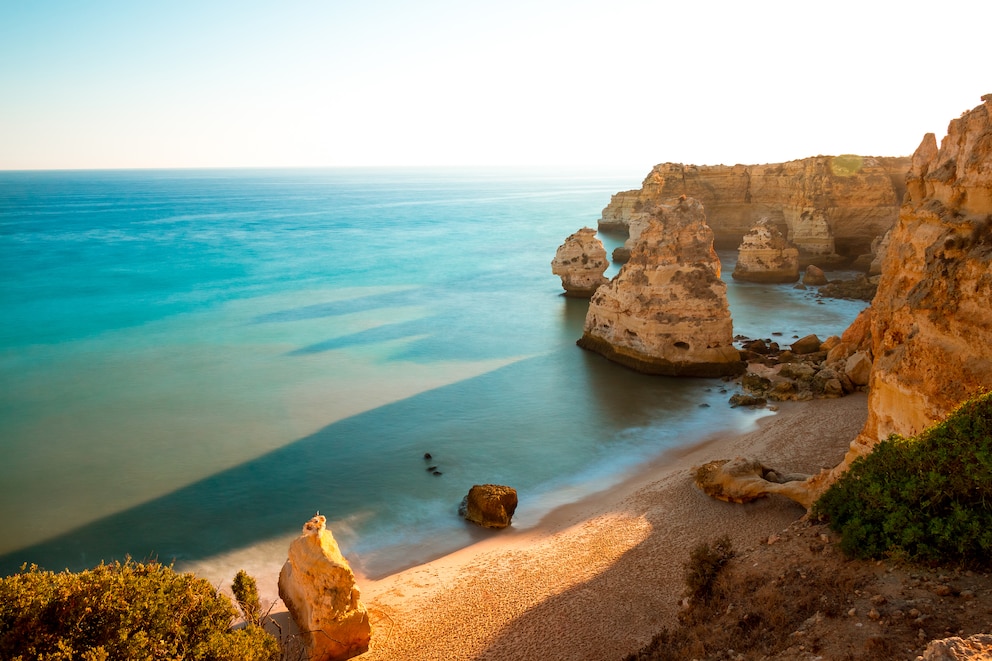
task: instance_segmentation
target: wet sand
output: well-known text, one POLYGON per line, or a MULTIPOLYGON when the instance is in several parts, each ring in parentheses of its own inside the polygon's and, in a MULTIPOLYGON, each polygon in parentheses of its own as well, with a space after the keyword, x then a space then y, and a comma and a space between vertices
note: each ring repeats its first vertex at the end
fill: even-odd
POLYGON ((755 432, 713 436, 687 449, 666 454, 608 490, 552 511, 537 527, 524 531, 495 531, 491 538, 439 559, 377 580, 358 579, 374 627, 372 648, 360 658, 366 661, 398 661, 480 659, 526 661, 619 659, 645 645, 659 629, 674 622, 683 587, 682 566, 694 546, 727 533, 738 550, 756 545, 802 516, 806 510, 787 499, 772 497, 747 505, 734 505, 707 498, 692 485, 690 468, 710 460, 750 455, 786 472, 813 472, 838 464, 866 418, 867 396, 859 394, 840 399, 782 404, 778 414, 761 419, 755 432))

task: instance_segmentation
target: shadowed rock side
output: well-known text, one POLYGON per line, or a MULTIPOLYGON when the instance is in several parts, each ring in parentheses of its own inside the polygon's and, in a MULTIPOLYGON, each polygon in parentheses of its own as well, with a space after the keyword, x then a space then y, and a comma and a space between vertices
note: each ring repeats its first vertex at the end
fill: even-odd
POLYGON ((762 283, 785 283, 796 282, 799 278, 799 250, 789 243, 781 232, 769 218, 761 218, 745 235, 738 249, 738 257, 732 277, 738 280, 762 283))
POLYGON ((310 659, 317 661, 335 661, 351 658, 368 651, 371 636, 371 625, 365 607, 359 599, 360 595, 351 567, 341 553, 334 537, 325 527, 326 518, 318 514, 304 525, 302 535, 291 543, 288 558, 280 573, 278 581, 279 593, 302 634, 310 659))
POLYGON ((650 213, 654 204, 683 194, 698 199, 704 206, 718 245, 735 248, 752 226, 763 217, 788 228, 788 240, 798 247, 804 260, 828 264, 837 260, 835 252, 850 259, 869 252, 873 241, 894 225, 905 190, 904 180, 911 160, 907 157, 866 157, 845 155, 841 156, 818 156, 776 164, 727 166, 723 165, 702 166, 665 163, 656 166, 645 179, 641 189, 616 193, 603 211, 599 224, 601 230, 622 230, 630 228, 650 213))
MULTIPOLYGON (((867 422, 841 464, 802 483, 811 503, 858 457, 868 453, 881 440, 894 433, 912 437, 943 418, 966 398, 992 388, 992 231, 992 95, 984 95, 983 104, 952 121, 938 150, 934 134, 927 134, 913 156, 907 183, 907 195, 889 239, 878 290, 870 308, 855 320, 837 351, 849 353, 844 360, 864 363, 866 355, 871 357, 867 422)), ((753 494, 756 476, 752 473, 743 477, 740 487, 753 494)), ((717 469, 722 484, 733 477, 717 469)), ((769 481, 767 493, 780 492, 769 481)), ((864 377, 864 365, 852 365, 864 377)))
POLYGON ((726 285, 720 279, 720 262, 713 247, 713 236, 699 201, 684 198, 669 205, 658 205, 633 249, 630 259, 611 282, 601 287, 591 300, 579 346, 599 353, 611 360, 641 372, 663 375, 711 377, 740 374, 743 368, 739 352, 734 347, 732 325, 726 294, 726 285))
POLYGON ((596 236, 596 230, 586 227, 570 235, 558 249, 551 263, 553 274, 560 276, 566 296, 581 298, 590 298, 600 286, 608 281, 604 274, 609 265, 606 251, 602 243, 596 236))

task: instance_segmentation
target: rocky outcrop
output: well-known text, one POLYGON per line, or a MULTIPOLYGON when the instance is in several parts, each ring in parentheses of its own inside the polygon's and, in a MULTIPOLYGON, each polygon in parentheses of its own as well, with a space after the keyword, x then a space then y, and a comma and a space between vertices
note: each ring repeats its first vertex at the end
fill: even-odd
POLYGON ((764 217, 788 229, 787 238, 800 249, 805 261, 831 264, 834 251, 850 259, 869 252, 872 241, 894 225, 905 189, 905 176, 911 160, 903 158, 902 157, 818 156, 784 163, 760 165, 702 166, 665 163, 655 166, 638 190, 617 193, 603 211, 599 224, 600 229, 617 231, 630 228, 651 215, 654 205, 683 194, 699 200, 704 206, 718 246, 736 247, 755 222, 764 217))
POLYGON ((927 646, 922 656, 916 657, 922 661, 987 661, 992 658, 992 634, 976 634, 967 638, 953 637, 931 641, 927 646))
POLYGON ((518 503, 517 493, 514 488, 502 485, 487 484, 483 485, 474 485, 463 499, 459 507, 459 515, 468 520, 481 526, 489 528, 505 528, 509 526, 518 503))
POLYGON ((799 250, 789 243, 775 224, 767 218, 762 218, 745 234, 738 250, 738 257, 732 277, 738 280, 763 283, 785 283, 796 282, 799 278, 799 250))
POLYGON ((318 514, 304 525, 302 535, 290 543, 289 556, 280 573, 278 581, 279 593, 300 631, 308 652, 308 658, 317 661, 332 661, 351 658, 367 651, 371 637, 371 625, 351 568, 341 552, 330 530, 326 530, 326 518, 318 514))
POLYGON ((871 336, 874 363, 871 377, 868 420, 852 452, 859 454, 890 434, 914 435, 952 411, 961 401, 980 390, 992 388, 992 234, 992 95, 985 95, 982 104, 952 121, 938 150, 934 134, 927 134, 912 158, 912 166, 907 181, 907 194, 897 225, 893 228, 872 310, 871 336))
POLYGON ((706 494, 716 499, 734 503, 747 503, 774 494, 785 496, 807 507, 811 506, 810 495, 803 482, 810 476, 803 474, 791 474, 781 473, 764 465, 759 461, 752 458, 738 457, 733 460, 723 460, 713 461, 693 469, 694 484, 706 494))
POLYGON ((560 276, 563 288, 566 296, 581 298, 589 298, 600 286, 608 281, 604 274, 609 265, 605 248, 593 229, 585 227, 570 235, 558 249, 551 263, 553 274, 560 276))
POLYGON ((810 286, 817 286, 826 285, 828 281, 823 270, 816 265, 810 264, 805 270, 803 280, 803 284, 810 286))
POLYGON ((702 205, 696 199, 674 199, 670 205, 656 205, 627 262, 613 280, 599 289, 591 300, 579 346, 597 352, 614 361, 642 372, 678 376, 699 376, 708 377, 739 374, 743 368, 739 353, 733 345, 732 325, 726 294, 726 285, 720 278, 720 262, 713 247, 713 234, 707 224, 702 205))

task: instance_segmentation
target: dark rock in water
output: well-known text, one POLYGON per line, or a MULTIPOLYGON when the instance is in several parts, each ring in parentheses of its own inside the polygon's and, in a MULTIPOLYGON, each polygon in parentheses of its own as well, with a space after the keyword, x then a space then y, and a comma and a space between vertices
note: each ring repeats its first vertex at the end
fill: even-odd
POLYGON ((802 281, 804 285, 811 286, 821 286, 827 284, 827 279, 822 269, 814 265, 810 264, 806 270, 802 281))
POLYGON ((874 297, 878 287, 878 278, 869 279, 864 274, 860 274, 851 280, 840 280, 832 281, 819 289, 819 294, 824 297, 839 298, 843 299, 871 301, 874 297))
POLYGON ((433 470, 433 475, 436 476, 441 476, 442 474, 442 472, 435 470, 434 472, 433 470))
POLYGON ((429 472, 435 471, 437 468, 437 466, 430 466, 425 469, 429 472))
POLYGON ((423 457, 425 460, 429 460, 433 458, 432 457, 431 453, 427 452, 428 453, 425 453, 423 457))
POLYGON ((792 342, 791 348, 792 352, 798 354, 807 354, 816 352, 820 350, 821 341, 815 334, 811 334, 804 337, 793 343, 792 342))
POLYGON ((765 398, 744 394, 734 394, 729 401, 730 405, 735 408, 740 406, 759 407, 765 406, 767 402, 765 398))
POLYGON ((699 407, 702 408, 709 408, 710 406, 709 404, 704 402, 704 403, 699 404, 699 407))
POLYGON ((512 517, 518 502, 517 493, 514 488, 500 485, 488 484, 484 485, 474 485, 463 499, 458 509, 459 515, 481 526, 491 528, 504 528, 510 525, 512 517))

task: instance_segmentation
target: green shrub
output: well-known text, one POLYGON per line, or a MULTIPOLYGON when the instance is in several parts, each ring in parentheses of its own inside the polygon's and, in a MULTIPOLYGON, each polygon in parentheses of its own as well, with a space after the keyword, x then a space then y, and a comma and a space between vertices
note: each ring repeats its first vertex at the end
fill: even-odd
POLYGON ((927 562, 952 561, 988 566, 992 557, 992 392, 965 402, 942 422, 909 439, 894 435, 878 444, 871 453, 854 461, 848 471, 814 504, 814 514, 828 519, 830 527, 841 534, 841 548, 856 557, 897 556, 927 562))
POLYGON ((242 611, 247 622, 253 624, 259 624, 261 617, 261 605, 256 582, 254 578, 247 574, 244 570, 240 570, 236 575, 232 584, 232 591, 238 604, 242 611))
POLYGON ((230 600, 216 591, 208 581, 157 563, 137 563, 129 560, 75 573, 43 571, 34 566, 0 579, 0 658, 16 661, 41 660, 50 661, 124 659, 184 659, 200 661, 275 661, 280 656, 277 641, 257 625, 250 624, 236 631, 230 628, 237 614, 230 600))

